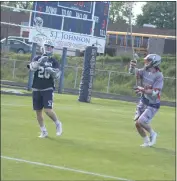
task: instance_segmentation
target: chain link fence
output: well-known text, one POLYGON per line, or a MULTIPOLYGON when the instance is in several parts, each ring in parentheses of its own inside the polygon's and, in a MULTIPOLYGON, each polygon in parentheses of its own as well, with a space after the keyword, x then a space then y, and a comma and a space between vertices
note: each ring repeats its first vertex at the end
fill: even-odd
MULTIPOLYGON (((126 72, 122 72, 107 70, 96 69, 94 78, 93 87, 93 91, 96 91, 102 93, 109 93, 123 95, 128 95, 135 96, 135 94, 132 88, 135 84, 136 81, 134 77, 126 72)), ((28 80, 28 70, 26 67, 29 62, 27 61, 18 60, 2 58, 1 61, 1 80, 4 80, 20 82, 25 83, 27 84, 28 80)), ((65 68, 65 72, 64 77, 65 75, 64 84, 64 88, 77 89, 79 89, 80 80, 81 80, 82 71, 82 67, 74 66, 66 66, 65 68)), ((168 77, 164 77, 164 86, 163 91, 162 98, 169 101, 173 100, 174 101, 175 100, 176 92, 176 78, 168 77)), ((57 83, 55 87, 58 87, 57 83)))

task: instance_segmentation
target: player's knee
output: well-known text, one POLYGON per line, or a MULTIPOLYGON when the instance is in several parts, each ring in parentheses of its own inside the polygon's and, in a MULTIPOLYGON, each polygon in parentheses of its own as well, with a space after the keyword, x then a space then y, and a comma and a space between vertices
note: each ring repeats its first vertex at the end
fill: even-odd
POLYGON ((143 119, 139 119, 138 121, 140 126, 145 125, 143 124, 147 124, 147 121, 143 119))
POLYGON ((135 125, 138 129, 140 127, 139 120, 136 120, 135 125))
POLYGON ((42 110, 37 110, 36 112, 37 120, 39 121, 43 120, 42 110))
POLYGON ((44 109, 44 111, 47 115, 51 113, 52 113, 52 109, 44 109))
POLYGON ((36 114, 38 117, 42 116, 42 110, 36 110, 36 114))
POLYGON ((141 119, 137 119, 136 124, 135 122, 136 127, 141 127, 144 123, 145 122, 141 119))

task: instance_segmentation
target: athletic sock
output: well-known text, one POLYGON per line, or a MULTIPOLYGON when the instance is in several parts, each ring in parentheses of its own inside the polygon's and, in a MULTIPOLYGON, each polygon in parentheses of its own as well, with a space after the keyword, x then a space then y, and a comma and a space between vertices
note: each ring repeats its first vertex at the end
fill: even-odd
POLYGON ((46 127, 44 126, 39 128, 41 129, 42 133, 43 131, 47 131, 46 127))
POLYGON ((152 128, 150 131, 150 136, 152 136, 155 132, 152 128))
POLYGON ((149 142, 149 137, 147 136, 144 137, 144 142, 149 142))
POLYGON ((60 124, 60 121, 58 120, 55 121, 56 126, 60 124))

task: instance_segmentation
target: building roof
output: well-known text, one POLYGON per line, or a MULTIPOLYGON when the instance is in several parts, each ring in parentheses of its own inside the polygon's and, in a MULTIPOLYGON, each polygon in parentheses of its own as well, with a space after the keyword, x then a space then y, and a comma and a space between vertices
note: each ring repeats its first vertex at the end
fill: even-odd
MULTIPOLYGON (((172 36, 176 36, 176 30, 174 29, 160 29, 156 28, 144 27, 132 26, 132 32, 135 33, 151 34, 164 35, 172 36)), ((108 31, 116 31, 125 32, 130 31, 130 28, 128 24, 120 23, 113 23, 115 24, 109 23, 108 27, 108 31)))

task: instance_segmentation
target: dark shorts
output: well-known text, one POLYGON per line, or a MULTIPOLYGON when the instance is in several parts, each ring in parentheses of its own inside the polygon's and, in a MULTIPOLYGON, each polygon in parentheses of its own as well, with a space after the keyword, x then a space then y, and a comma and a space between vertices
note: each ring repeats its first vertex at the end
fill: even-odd
POLYGON ((33 109, 36 110, 40 110, 44 108, 48 109, 52 109, 53 103, 53 90, 48 90, 44 91, 33 91, 32 96, 33 94, 32 98, 33 96, 33 109))

